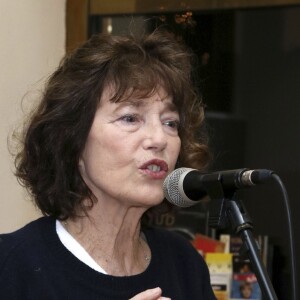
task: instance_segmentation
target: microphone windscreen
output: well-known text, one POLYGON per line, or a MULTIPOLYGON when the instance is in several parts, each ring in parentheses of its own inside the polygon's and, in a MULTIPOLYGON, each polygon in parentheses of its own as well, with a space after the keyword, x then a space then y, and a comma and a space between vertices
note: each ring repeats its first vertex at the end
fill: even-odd
POLYGON ((171 173, 167 176, 163 184, 163 189, 165 198, 171 203, 177 206, 182 207, 189 207, 193 205, 197 204, 198 201, 194 201, 188 198, 185 194, 183 188, 183 182, 186 175, 190 172, 194 170, 195 169, 187 168, 180 168, 176 169, 171 173))

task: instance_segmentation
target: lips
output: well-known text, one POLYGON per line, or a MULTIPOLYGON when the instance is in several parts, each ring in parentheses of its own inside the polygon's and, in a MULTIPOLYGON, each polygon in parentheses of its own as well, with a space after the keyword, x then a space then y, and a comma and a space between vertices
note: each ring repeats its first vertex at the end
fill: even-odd
POLYGON ((168 166, 166 162, 162 160, 158 159, 153 159, 143 164, 140 168, 141 171, 145 174, 149 176, 154 179, 161 179, 165 178, 165 177, 168 172, 168 166))

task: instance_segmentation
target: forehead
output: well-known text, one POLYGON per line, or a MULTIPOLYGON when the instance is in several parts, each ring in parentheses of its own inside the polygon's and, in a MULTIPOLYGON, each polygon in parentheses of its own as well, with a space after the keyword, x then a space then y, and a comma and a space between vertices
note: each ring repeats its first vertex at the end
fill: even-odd
POLYGON ((100 106, 105 103, 111 102, 112 103, 119 103, 121 106, 126 105, 130 105, 136 107, 142 107, 148 105, 150 101, 162 101, 166 105, 169 110, 177 111, 177 107, 173 102, 173 97, 166 92, 165 89, 160 86, 150 91, 127 89, 121 97, 116 97, 116 92, 115 88, 113 84, 105 85, 100 101, 100 106))

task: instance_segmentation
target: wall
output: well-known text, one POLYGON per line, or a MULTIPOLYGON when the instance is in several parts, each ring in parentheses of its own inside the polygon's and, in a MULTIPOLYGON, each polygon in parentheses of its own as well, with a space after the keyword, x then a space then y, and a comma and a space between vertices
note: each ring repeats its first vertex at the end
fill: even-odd
POLYGON ((20 125, 24 115, 37 100, 41 89, 48 76, 57 66, 65 51, 65 0, 28 0, 24 1, 0 0, 0 39, 1 43, 0 52, 0 154, 0 189, 1 193, 0 208, 0 232, 7 232, 15 229, 40 215, 34 208, 26 194, 17 182, 13 174, 13 160, 8 150, 7 143, 7 138, 16 127, 20 125))

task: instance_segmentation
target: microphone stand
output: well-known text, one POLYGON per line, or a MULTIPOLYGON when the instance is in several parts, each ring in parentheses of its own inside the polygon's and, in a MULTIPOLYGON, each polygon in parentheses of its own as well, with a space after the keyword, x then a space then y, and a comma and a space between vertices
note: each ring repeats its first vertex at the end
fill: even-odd
POLYGON ((253 225, 242 203, 239 199, 236 199, 236 191, 234 190, 224 191, 221 182, 221 176, 218 181, 204 183, 209 195, 211 199, 209 206, 209 226, 216 229, 224 229, 230 227, 234 232, 240 236, 243 242, 242 246, 240 250, 246 253, 249 258, 263 295, 267 300, 278 300, 267 272, 261 259, 258 246, 252 234, 253 225))

